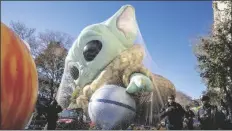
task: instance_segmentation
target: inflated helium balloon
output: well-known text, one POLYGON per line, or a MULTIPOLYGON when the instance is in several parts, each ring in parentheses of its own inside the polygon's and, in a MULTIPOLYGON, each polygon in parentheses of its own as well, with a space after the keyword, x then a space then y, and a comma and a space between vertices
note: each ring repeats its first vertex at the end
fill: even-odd
POLYGON ((0 129, 3 130, 24 129, 24 127, 27 123, 34 109, 35 104, 37 99, 38 85, 38 77, 37 73, 36 66, 28 48, 24 41, 19 38, 12 30, 2 23, 1 24, 1 124, 0 129))
MULTIPOLYGON (((141 109, 136 113, 136 117, 139 118, 134 124, 138 124, 143 125, 147 124, 154 125, 158 124, 160 116, 159 111, 164 108, 167 101, 168 96, 176 94, 175 86, 171 81, 162 76, 153 68, 155 63, 152 59, 146 45, 147 45, 139 28, 134 7, 130 5, 124 5, 113 15, 108 19, 98 23, 85 27, 74 42, 68 53, 66 58, 64 71, 59 89, 58 88, 57 99, 58 103, 64 108, 75 106, 84 109, 85 113, 87 112, 89 100, 95 92, 97 90, 105 85, 113 85, 120 86, 126 89, 126 92, 130 94, 135 99, 137 107, 141 109), (74 95, 77 101, 71 101, 67 99, 74 95), (75 92, 79 92, 78 96, 75 92)), ((119 94, 118 99, 122 98, 119 94)), ((153 45, 157 43, 149 43, 153 45)))

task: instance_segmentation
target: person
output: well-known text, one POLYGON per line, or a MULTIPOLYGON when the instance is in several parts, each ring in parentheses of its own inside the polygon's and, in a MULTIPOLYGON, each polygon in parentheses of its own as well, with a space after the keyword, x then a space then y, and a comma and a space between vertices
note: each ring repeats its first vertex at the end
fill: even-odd
POLYGON ((221 112, 225 115, 226 118, 225 118, 227 122, 230 122, 230 112, 228 106, 229 105, 225 105, 227 104, 222 100, 221 99, 221 104, 220 108, 221 112))
POLYGON ((224 120, 220 112, 218 112, 217 108, 214 107, 216 106, 211 105, 209 101, 210 101, 210 97, 206 95, 203 95, 201 98, 202 105, 200 109, 198 110, 197 117, 200 123, 200 126, 201 130, 215 130, 223 128, 224 120))
POLYGON ((132 127, 130 126, 126 129, 128 130, 132 130, 132 127))
POLYGON ((145 130, 145 129, 144 125, 141 125, 140 128, 140 130, 145 130))
POLYGON ((157 130, 161 130, 165 128, 165 120, 161 120, 156 126, 156 128, 157 130))
POLYGON ((229 111, 228 118, 228 129, 232 130, 232 111, 229 110, 228 113, 229 111))
POLYGON ((131 125, 132 130, 135 130, 135 126, 136 125, 132 124, 131 125))
POLYGON ((140 130, 140 127, 138 126, 134 129, 136 130, 140 130))
POLYGON ((41 116, 42 116, 42 112, 41 105, 39 98, 38 97, 35 108, 36 114, 35 120, 36 118, 36 120, 40 120, 41 116))
POLYGON ((133 124, 129 125, 130 126, 126 129, 129 130, 134 130, 134 124, 133 124))
POLYGON ((183 127, 183 119, 185 112, 185 111, 181 105, 179 103, 175 102, 175 98, 174 95, 172 95, 168 97, 168 102, 165 106, 161 111, 160 114, 161 120, 165 118, 165 123, 167 130, 181 130, 183 127))
POLYGON ((49 106, 48 108, 47 115, 47 130, 55 130, 56 128, 56 123, 58 119, 58 112, 59 114, 62 110, 61 106, 59 106, 56 100, 53 100, 49 106))
POLYGON ((223 128, 224 127, 223 129, 227 130, 232 129, 231 126, 230 119, 230 115, 229 111, 226 106, 222 104, 220 107, 220 112, 223 114, 225 121, 223 128))
POLYGON ((188 105, 184 108, 186 108, 185 118, 188 130, 193 130, 193 119, 195 115, 193 111, 191 110, 189 105, 188 105))

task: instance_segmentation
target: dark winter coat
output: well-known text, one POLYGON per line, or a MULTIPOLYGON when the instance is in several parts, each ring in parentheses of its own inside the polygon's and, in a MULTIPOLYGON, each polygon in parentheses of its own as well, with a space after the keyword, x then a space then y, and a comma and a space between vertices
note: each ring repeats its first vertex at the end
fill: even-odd
POLYGON ((181 130, 183 126, 183 118, 185 114, 185 111, 181 105, 175 102, 172 105, 168 104, 167 103, 164 109, 162 109, 161 114, 161 119, 165 118, 166 124, 168 129, 174 129, 179 130, 177 129, 181 130), (168 108, 168 112, 167 110, 168 108))

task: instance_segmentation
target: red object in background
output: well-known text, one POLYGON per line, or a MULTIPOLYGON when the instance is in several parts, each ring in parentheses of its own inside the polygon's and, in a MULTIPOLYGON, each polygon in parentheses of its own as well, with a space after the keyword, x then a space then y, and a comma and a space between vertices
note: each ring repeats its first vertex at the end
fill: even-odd
POLYGON ((95 123, 94 122, 90 122, 89 126, 90 124, 90 127, 94 127, 95 125, 95 123))
POLYGON ((58 122, 60 123, 64 122, 65 123, 70 123, 74 121, 73 119, 59 119, 58 122))
POLYGON ((24 129, 24 127, 27 123, 34 109, 37 98, 38 86, 38 78, 37 73, 36 66, 28 48, 25 44, 12 30, 2 23, 1 24, 1 121, 0 130, 17 130, 24 129))

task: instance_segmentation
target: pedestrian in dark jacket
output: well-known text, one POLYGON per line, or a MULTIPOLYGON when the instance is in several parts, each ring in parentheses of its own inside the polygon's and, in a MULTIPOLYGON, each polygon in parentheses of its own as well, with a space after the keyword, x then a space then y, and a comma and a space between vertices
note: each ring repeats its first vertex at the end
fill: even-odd
POLYGON ((185 116, 186 122, 188 129, 189 130, 193 130, 193 119, 195 115, 193 111, 189 108, 191 107, 187 105, 186 107, 186 111, 185 116))
POLYGON ((230 129, 231 131, 232 127, 231 129, 230 116, 229 112, 227 108, 228 107, 226 107, 223 105, 221 105, 220 110, 221 118, 224 119, 223 128, 221 129, 225 130, 229 130, 230 129))
POLYGON ((183 127, 183 118, 185 114, 185 110, 183 108, 179 103, 175 102, 175 97, 173 95, 168 97, 168 103, 164 106, 166 107, 161 110, 161 119, 165 118, 165 122, 167 130, 181 130, 183 127))
POLYGON ((224 124, 224 121, 222 113, 219 112, 215 106, 212 106, 209 102, 210 98, 206 95, 203 95, 201 98, 202 103, 202 107, 198 110, 197 117, 198 115, 198 121, 199 119, 200 123, 201 130, 213 130, 222 129, 224 124))
POLYGON ((49 106, 48 108, 47 117, 47 123, 48 121, 47 129, 50 130, 55 130, 56 128, 56 123, 58 119, 58 112, 59 114, 62 110, 61 106, 59 106, 56 100, 53 100, 49 106))

